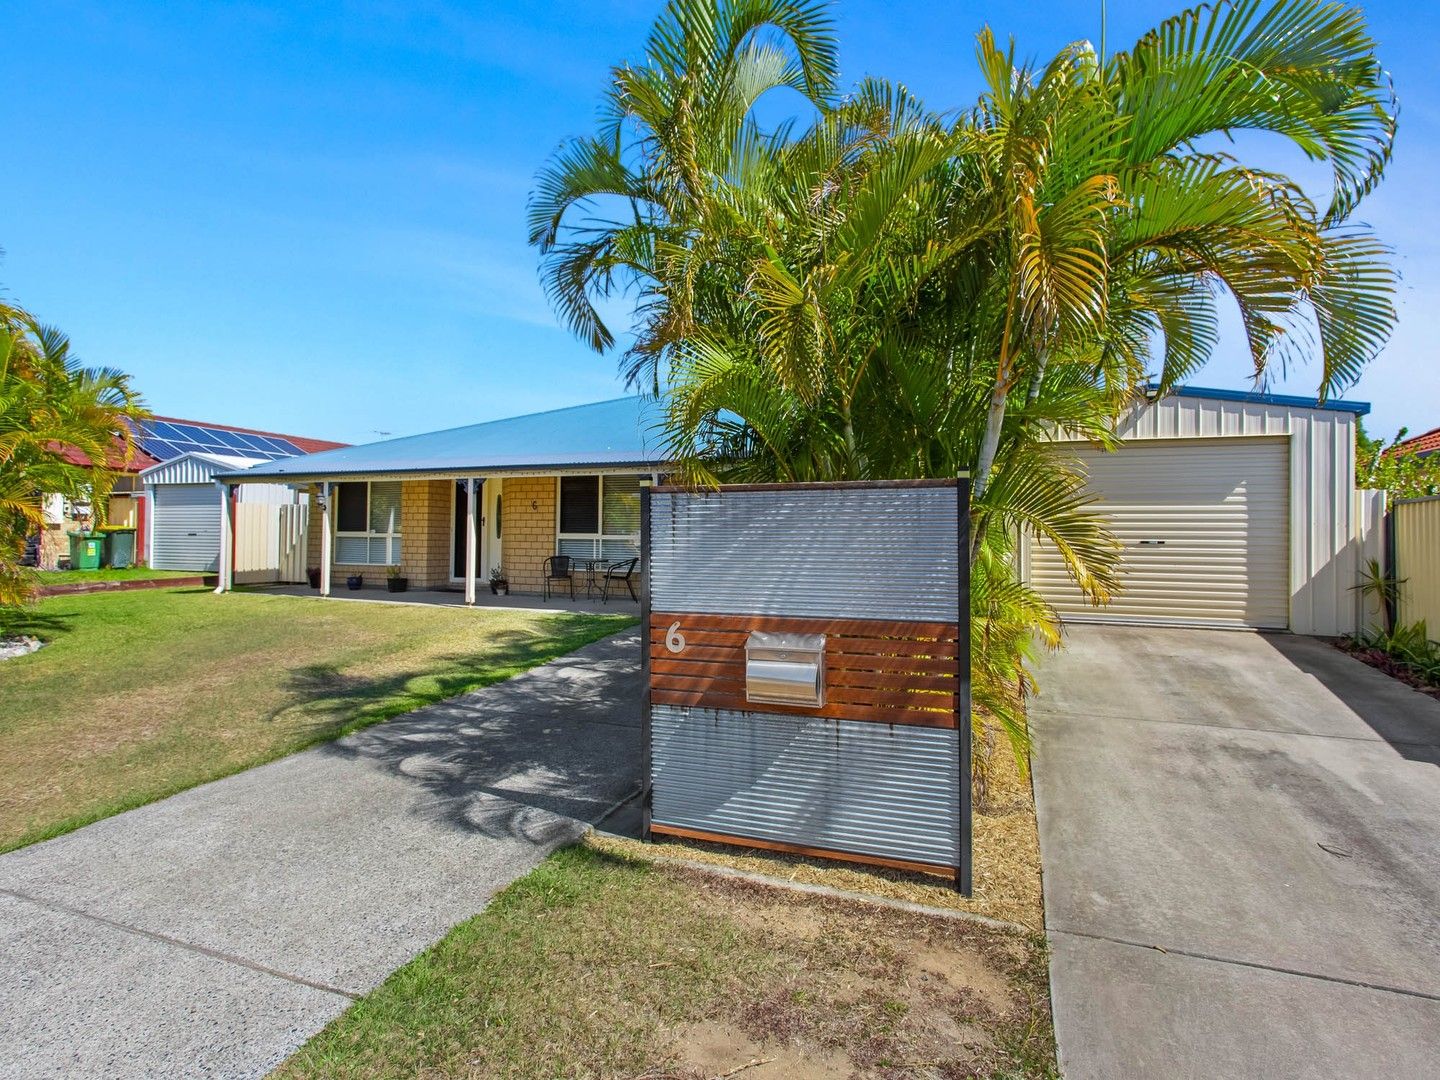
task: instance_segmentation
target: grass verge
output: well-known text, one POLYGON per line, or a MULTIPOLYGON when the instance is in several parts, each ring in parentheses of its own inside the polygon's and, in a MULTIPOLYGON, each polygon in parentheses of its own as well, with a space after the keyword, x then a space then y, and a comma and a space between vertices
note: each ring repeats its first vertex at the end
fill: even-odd
POLYGON ((813 896, 657 865, 581 845, 562 849, 329 1025, 276 1073, 279 1079, 482 1078, 628 1077, 649 1080, 695 1080, 742 1071, 746 1080, 855 1075, 868 1078, 1057 1078, 1049 1005, 1045 947, 1041 935, 813 896))
POLYGON ((48 642, 40 651, 0 664, 0 852, 20 847, 503 679, 631 625, 631 617, 501 610, 468 611, 417 605, 325 604, 283 596, 239 592, 217 597, 205 589, 159 589, 50 597, 30 609, 0 613, 0 636, 30 634, 48 642))

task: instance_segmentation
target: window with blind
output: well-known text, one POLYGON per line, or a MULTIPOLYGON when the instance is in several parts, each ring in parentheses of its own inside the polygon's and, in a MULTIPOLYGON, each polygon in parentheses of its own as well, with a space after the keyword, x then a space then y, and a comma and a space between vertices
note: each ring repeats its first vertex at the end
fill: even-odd
POLYGON ((638 556, 640 552, 640 476, 599 476, 591 475, 559 477, 559 512, 557 553, 577 558, 599 558, 616 561, 638 556))
POLYGON ((335 562, 344 565, 398 565, 401 560, 400 526, 401 486, 399 481, 347 482, 336 485, 334 517, 336 523, 335 544, 335 562))

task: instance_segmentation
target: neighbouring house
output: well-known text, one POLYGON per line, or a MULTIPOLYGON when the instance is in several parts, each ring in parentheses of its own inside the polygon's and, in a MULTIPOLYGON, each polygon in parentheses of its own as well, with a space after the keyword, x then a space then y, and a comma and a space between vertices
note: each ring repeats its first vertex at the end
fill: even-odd
POLYGON ((472 601, 477 586, 498 570, 514 593, 537 594, 543 591, 543 561, 554 554, 616 561, 639 556, 640 481, 657 477, 664 463, 653 428, 652 406, 639 397, 628 397, 263 463, 215 477, 240 491, 251 485, 291 484, 307 494, 311 506, 307 565, 321 571, 321 593, 328 595, 332 578, 361 575, 367 586, 383 587, 389 569, 396 567, 414 589, 462 589, 472 601))
POLYGON ((1400 455, 1413 453, 1424 458, 1440 450, 1440 426, 1420 435, 1414 436, 1406 439, 1388 450, 1388 454, 1400 455))
MULTIPOLYGON (((44 498, 42 508, 44 524, 36 539, 35 554, 36 566, 52 571, 69 559, 71 533, 90 531, 97 521, 97 508, 87 501, 70 499, 51 493, 44 498)), ((119 440, 105 466, 116 474, 104 521, 112 528, 134 529, 142 537, 147 523, 139 473, 159 462, 136 445, 127 456, 119 440)), ((88 455, 73 447, 51 447, 68 463, 91 469, 95 464, 88 455)))
MULTIPOLYGON (((1108 608, 1093 608, 1073 589, 1054 550, 1033 542, 1022 552, 1021 571, 1070 620, 1291 630, 1328 636, 1356 629, 1362 605, 1355 585, 1362 559, 1378 549, 1383 496, 1354 487, 1355 428, 1366 404, 1185 387, 1133 409, 1121 422, 1122 448, 1110 454, 1084 444, 1075 446, 1100 506, 1124 546, 1124 590, 1108 608)), ((383 586, 388 568, 397 567, 415 589, 469 589, 497 569, 518 593, 542 591, 542 560, 554 554, 611 559, 638 554, 639 482, 662 475, 667 468, 653 406, 638 398, 625 398, 271 462, 215 477, 236 487, 285 483, 301 486, 313 502, 307 564, 323 571, 322 593, 334 576, 360 574, 368 585, 383 586), (467 575, 468 490, 475 492, 475 574, 467 575)))
MULTIPOLYGON (((157 569, 216 571, 219 550, 221 517, 211 473, 242 468, 275 459, 338 448, 348 444, 213 423, 157 416, 138 424, 128 458, 119 442, 107 467, 117 474, 104 521, 109 528, 136 530, 135 558, 157 569)), ((43 501, 44 527, 37 541, 36 564, 42 569, 54 570, 68 561, 71 533, 84 532, 100 522, 92 504, 51 495, 43 501)), ((293 489, 282 485, 245 492, 248 501, 273 505, 297 501, 293 489)), ((75 448, 57 447, 57 451, 69 462, 88 467, 92 460, 75 448)))

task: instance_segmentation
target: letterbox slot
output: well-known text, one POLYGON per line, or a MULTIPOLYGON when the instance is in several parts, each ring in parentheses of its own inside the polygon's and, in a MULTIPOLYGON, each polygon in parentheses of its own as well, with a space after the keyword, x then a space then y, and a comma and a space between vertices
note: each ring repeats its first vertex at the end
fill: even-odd
POLYGON ((746 647, 746 698, 748 702, 818 708, 824 705, 825 656, 825 635, 752 631, 748 637, 746 647))

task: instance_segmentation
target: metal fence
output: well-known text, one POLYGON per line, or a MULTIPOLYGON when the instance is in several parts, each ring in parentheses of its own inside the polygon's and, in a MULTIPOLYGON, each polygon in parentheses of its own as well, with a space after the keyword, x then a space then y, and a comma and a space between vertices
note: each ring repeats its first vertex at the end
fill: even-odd
POLYGON ((1401 625, 1425 621, 1431 639, 1440 639, 1440 495, 1427 498, 1400 500, 1393 505, 1391 524, 1395 578, 1400 581, 1397 617, 1401 625))
POLYGON ((734 486, 706 492, 657 487, 642 497, 642 538, 647 576, 642 619, 646 628, 645 831, 652 833, 789 851, 951 875, 959 891, 970 893, 970 732, 967 525, 968 482, 956 481, 734 486))
POLYGON ((234 566, 234 581, 239 584, 302 582, 306 580, 306 553, 309 505, 305 504, 278 505, 240 502, 235 505, 234 566))

